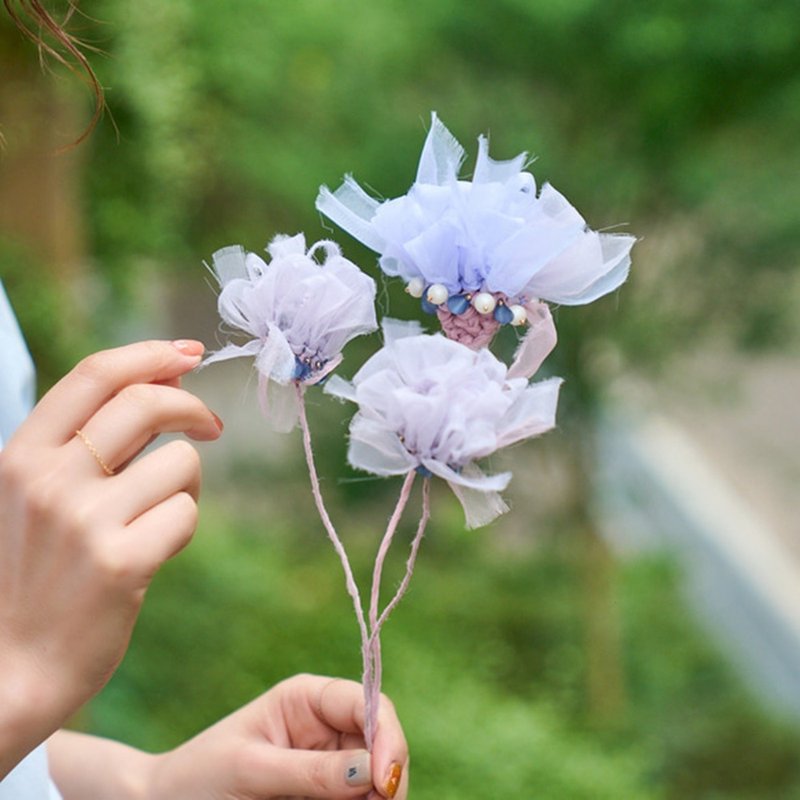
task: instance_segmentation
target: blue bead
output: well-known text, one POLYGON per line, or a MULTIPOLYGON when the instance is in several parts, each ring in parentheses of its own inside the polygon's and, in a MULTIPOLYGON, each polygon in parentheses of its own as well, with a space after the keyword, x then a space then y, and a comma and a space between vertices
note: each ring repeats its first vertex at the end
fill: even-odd
POLYGON ((296 361, 292 379, 300 381, 306 379, 312 372, 310 365, 300 360, 296 356, 296 361))
POLYGON ((427 468, 423 465, 418 465, 416 468, 416 472, 424 478, 428 478, 432 477, 433 473, 427 468))
POLYGON ((493 315, 495 320, 502 325, 508 324, 514 319, 514 315, 510 308, 505 303, 496 305, 493 315))
POLYGON ((428 314, 435 315, 439 307, 429 302, 424 294, 420 300, 421 306, 423 312, 428 314))
POLYGON ((448 310, 455 315, 460 315, 466 312, 470 306, 470 302, 465 295, 451 295, 447 301, 448 310))

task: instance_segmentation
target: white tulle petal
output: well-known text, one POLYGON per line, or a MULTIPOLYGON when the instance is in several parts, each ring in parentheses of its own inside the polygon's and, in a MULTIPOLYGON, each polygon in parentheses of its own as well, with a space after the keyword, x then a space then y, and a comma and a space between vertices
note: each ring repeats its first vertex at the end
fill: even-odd
POLYGON ((353 467, 379 475, 385 476, 403 474, 416 467, 417 463, 403 446, 396 433, 387 429, 379 423, 358 413, 353 419, 350 429, 350 443, 348 453, 348 460, 353 467))
POLYGON ((384 342, 387 345, 404 338, 422 335, 423 331, 420 322, 416 320, 401 320, 389 317, 384 317, 381 322, 381 329, 383 334, 384 342))
MULTIPOLYGON (((485 524, 506 508, 498 493, 507 486, 512 474, 484 475, 473 463, 506 445, 542 432, 553 425, 560 381, 556 379, 529 386, 525 378, 508 379, 506 367, 487 349, 476 351, 441 335, 418 335, 416 325, 401 325, 390 319, 386 324, 386 344, 362 366, 350 383, 333 377, 325 392, 357 403, 359 410, 351 425, 350 461, 353 465, 380 475, 399 474, 417 466, 447 481, 463 502, 470 527, 485 524)), ((541 316, 542 325, 550 315, 541 316)))
POLYGON ((502 161, 493 160, 489 155, 489 142, 487 137, 481 135, 478 139, 479 146, 477 159, 473 177, 473 183, 491 183, 495 182, 504 183, 515 178, 524 168, 528 158, 527 153, 523 152, 513 159, 502 161))
POLYGON ((465 153, 462 147, 434 112, 431 118, 431 127, 425 142, 420 160, 416 179, 417 183, 442 185, 456 179, 458 172, 465 157, 465 153))
POLYGON ((256 368, 264 381, 260 397, 263 408, 273 407, 281 417, 272 421, 276 428, 283 429, 294 424, 293 412, 288 414, 289 404, 271 401, 269 394, 277 392, 276 398, 285 399, 285 393, 270 387, 271 382, 284 387, 297 382, 310 386, 324 379, 342 360, 341 350, 353 337, 374 331, 377 327, 374 303, 376 291, 375 282, 342 256, 338 244, 328 240, 317 242, 307 249, 304 234, 276 236, 268 245, 270 264, 238 247, 224 248, 213 255, 214 270, 222 287, 218 300, 219 314, 226 323, 251 335, 253 339, 244 346, 230 345, 211 355, 206 363, 242 355, 254 355, 256 368))
POLYGON ((443 463, 430 459, 423 459, 423 465, 433 473, 454 485, 481 492, 496 492, 504 490, 508 485, 512 477, 512 473, 508 472, 491 475, 485 475, 476 466, 472 464, 457 472, 443 463))
POLYGON ((572 245, 554 258, 533 277, 526 288, 527 293, 550 301, 568 305, 586 304, 615 289, 626 279, 630 265, 630 250, 635 242, 635 237, 623 235, 597 234, 591 230, 582 233, 572 245))
POLYGON ((255 362, 256 369, 264 376, 280 383, 287 384, 292 378, 295 365, 295 356, 282 332, 275 326, 271 324, 267 338, 258 352, 255 362))
POLYGON ((552 378, 529 386, 519 395, 498 424, 497 448, 501 448, 546 432, 555 427, 559 392, 562 382, 561 378, 552 378))
POLYGON ((239 246, 230 246, 217 250, 212 256, 212 260, 213 270, 221 287, 233 280, 237 278, 247 278, 246 259, 246 254, 244 249, 239 246))
POLYGON ((567 304, 587 303, 615 289, 625 279, 630 263, 628 253, 634 239, 615 243, 610 253, 602 235, 589 230, 581 214, 554 188, 546 183, 537 197, 534 177, 524 170, 528 162, 526 152, 504 162, 491 159, 487 138, 480 136, 477 160, 472 181, 457 179, 464 157, 464 150, 435 114, 424 144, 415 182, 406 195, 380 202, 368 197, 349 177, 333 195, 323 186, 317 206, 323 213, 380 255, 379 263, 386 274, 445 286, 450 294, 483 291, 503 294, 516 303, 532 298, 567 304))
POLYGON ((376 251, 381 251, 385 243, 382 237, 376 233, 371 221, 378 204, 366 195, 352 178, 348 178, 339 189, 332 193, 326 186, 321 187, 316 202, 316 208, 332 221, 368 247, 376 251))
POLYGON ((507 512, 509 508, 499 493, 492 491, 487 492, 473 489, 449 481, 449 485, 464 510, 466 528, 475 529, 489 524, 501 515, 507 512))
POLYGON ((352 382, 348 381, 337 375, 333 375, 328 379, 323 388, 324 393, 343 400, 347 400, 352 402, 356 402, 356 391, 352 382))
POLYGON ((266 416, 272 429, 279 433, 287 433, 293 430, 298 421, 298 408, 295 388, 293 384, 280 384, 273 380, 265 381, 265 388, 267 396, 266 403, 262 406, 266 411, 266 416))
POLYGON ((210 364, 239 357, 251 357, 256 356, 261 347, 261 342, 256 340, 252 340, 242 345, 228 344, 222 348, 207 355, 204 359, 201 366, 204 367, 210 364))

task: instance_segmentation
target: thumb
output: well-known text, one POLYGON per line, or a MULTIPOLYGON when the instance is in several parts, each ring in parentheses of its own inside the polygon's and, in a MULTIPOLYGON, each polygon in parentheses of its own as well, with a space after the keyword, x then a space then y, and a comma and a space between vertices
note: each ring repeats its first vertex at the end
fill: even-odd
POLYGON ((264 759, 263 778, 259 781, 265 797, 299 796, 313 798, 336 798, 363 797, 372 786, 370 754, 365 750, 325 751, 313 751, 270 748, 264 759))

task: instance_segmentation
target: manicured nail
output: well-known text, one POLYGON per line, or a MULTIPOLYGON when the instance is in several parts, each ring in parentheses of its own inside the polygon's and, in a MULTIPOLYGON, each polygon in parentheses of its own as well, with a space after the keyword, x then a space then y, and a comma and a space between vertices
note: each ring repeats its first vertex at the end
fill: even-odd
POLYGON ((189 356, 202 356, 205 351, 205 347, 201 342, 194 340, 176 340, 171 343, 172 345, 183 354, 189 356))
POLYGON ((213 418, 220 432, 224 431, 224 424, 222 420, 213 412, 211 412, 213 418))
POLYGON ((393 762, 390 768, 389 776, 384 786, 385 793, 390 799, 395 797, 398 790, 402 774, 402 767, 398 762, 393 762))
POLYGON ((351 786, 368 786, 372 782, 371 778, 370 755, 368 752, 364 752, 353 758, 347 766, 345 775, 346 783, 351 786))

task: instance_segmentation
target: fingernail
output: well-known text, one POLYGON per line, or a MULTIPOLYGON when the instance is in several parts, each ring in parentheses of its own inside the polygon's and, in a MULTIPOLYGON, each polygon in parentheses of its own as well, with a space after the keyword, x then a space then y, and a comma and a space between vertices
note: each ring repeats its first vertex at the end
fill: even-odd
POLYGON ((211 412, 213 418, 220 432, 224 431, 224 424, 222 420, 213 412, 211 412))
POLYGON ((347 766, 345 775, 346 783, 351 786, 366 786, 371 784, 370 754, 367 751, 353 758, 347 766))
POLYGON ((395 797, 398 790, 402 774, 402 767, 398 762, 393 762, 390 768, 389 775, 384 787, 385 793, 390 799, 395 797))
POLYGON ((183 354, 189 356, 202 356, 205 351, 205 347, 201 342, 194 340, 181 340, 172 341, 172 345, 183 354))

